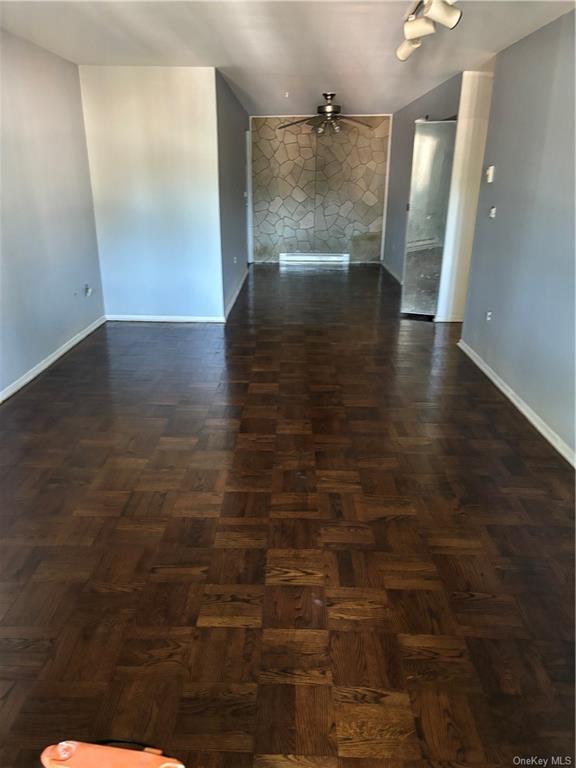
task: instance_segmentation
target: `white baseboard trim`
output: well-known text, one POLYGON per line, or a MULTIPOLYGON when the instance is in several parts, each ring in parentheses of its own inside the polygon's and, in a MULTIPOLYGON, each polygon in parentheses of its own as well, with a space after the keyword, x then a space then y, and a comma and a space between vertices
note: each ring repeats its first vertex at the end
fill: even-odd
POLYGON ((433 318, 435 323, 459 323, 463 322, 463 316, 441 316, 437 315, 433 318))
POLYGON ((389 274, 401 285, 402 285, 402 280, 382 259, 380 262, 381 265, 385 270, 389 274))
POLYGON ((225 323, 225 316, 209 316, 205 317, 199 316, 192 316, 138 315, 110 315, 106 314, 106 321, 123 322, 154 322, 177 323, 225 323))
POLYGON ((233 295, 227 303, 225 310, 225 315, 227 319, 241 291, 243 287, 248 274, 248 270, 246 269, 233 295))
POLYGON ((279 261, 281 264, 286 263, 303 264, 312 263, 310 264, 323 263, 350 263, 350 253, 325 253, 313 252, 305 253, 299 252, 287 253, 281 252, 279 255, 279 261))
POLYGON ((572 465, 576 465, 576 454, 564 440, 553 430, 542 419, 473 349, 462 340, 459 340, 458 346, 512 403, 547 441, 572 465))
POLYGON ((0 391, 0 403, 9 398, 39 375, 72 348, 82 341, 89 335, 106 322, 106 316, 101 316, 75 335, 53 352, 15 381, 0 391))

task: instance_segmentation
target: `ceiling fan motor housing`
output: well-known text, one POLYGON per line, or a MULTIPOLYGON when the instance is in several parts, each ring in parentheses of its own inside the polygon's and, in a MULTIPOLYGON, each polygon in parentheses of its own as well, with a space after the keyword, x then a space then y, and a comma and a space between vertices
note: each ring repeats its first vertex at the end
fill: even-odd
POLYGON ((322 94, 326 102, 326 103, 317 107, 317 113, 328 120, 332 120, 337 117, 338 117, 341 111, 341 106, 332 102, 336 93, 326 92, 322 94))

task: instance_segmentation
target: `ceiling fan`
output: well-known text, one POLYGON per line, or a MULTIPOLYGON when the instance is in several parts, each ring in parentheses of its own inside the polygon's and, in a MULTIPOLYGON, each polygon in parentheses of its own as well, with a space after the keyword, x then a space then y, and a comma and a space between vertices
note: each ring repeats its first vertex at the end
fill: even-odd
POLYGON ((354 117, 341 114, 341 105, 334 103, 335 93, 331 92, 323 92, 323 96, 325 103, 317 107, 317 115, 300 119, 279 125, 278 128, 283 129, 292 126, 304 123, 311 126, 314 132, 319 135, 323 134, 329 129, 335 133, 339 133, 342 127, 340 122, 357 124, 372 130, 372 126, 354 117))

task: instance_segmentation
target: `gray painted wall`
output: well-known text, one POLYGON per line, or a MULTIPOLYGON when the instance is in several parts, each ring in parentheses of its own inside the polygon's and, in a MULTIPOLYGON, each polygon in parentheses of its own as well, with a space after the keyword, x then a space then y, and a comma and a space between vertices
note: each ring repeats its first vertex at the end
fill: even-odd
POLYGON ((220 73, 216 71, 216 91, 218 144, 220 217, 224 306, 227 312, 246 273, 247 265, 247 218, 245 191, 246 193, 246 132, 249 127, 249 117, 244 109, 220 73))
POLYGON ((574 449, 574 287, 574 12, 535 32, 497 56, 491 114, 484 165, 496 165, 494 184, 482 183, 463 335, 463 340, 502 378, 531 409, 569 446, 574 449), (491 220, 486 215, 490 205, 497 205, 497 219, 491 220), (494 318, 488 323, 485 316, 490 309, 494 318))
POLYGON ((223 319, 223 308, 220 236, 215 68, 123 66, 80 66, 80 74, 100 257, 107 315, 124 318, 223 319))
POLYGON ((8 387, 77 334, 103 315, 103 307, 94 219, 77 66, 3 31, 1 35, 2 92, 1 177, 2 195, 1 244, 0 391, 8 387), (93 294, 86 298, 82 292, 85 282, 93 287, 93 294))
POLYGON ((393 115, 385 235, 383 262, 387 269, 400 281, 402 280, 405 244, 406 208, 409 199, 415 119, 428 115, 430 120, 440 120, 449 118, 457 114, 459 102, 462 76, 458 74, 452 78, 411 103, 393 115))

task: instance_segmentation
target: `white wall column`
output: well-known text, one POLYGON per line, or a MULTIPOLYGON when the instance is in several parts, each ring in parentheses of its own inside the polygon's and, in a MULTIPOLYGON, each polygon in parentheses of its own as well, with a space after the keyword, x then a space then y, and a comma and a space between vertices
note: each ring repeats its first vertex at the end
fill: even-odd
POLYGON ((442 266, 436 317, 435 322, 458 322, 463 321, 476 218, 493 83, 493 73, 485 71, 467 71, 463 74, 458 116, 442 266))

